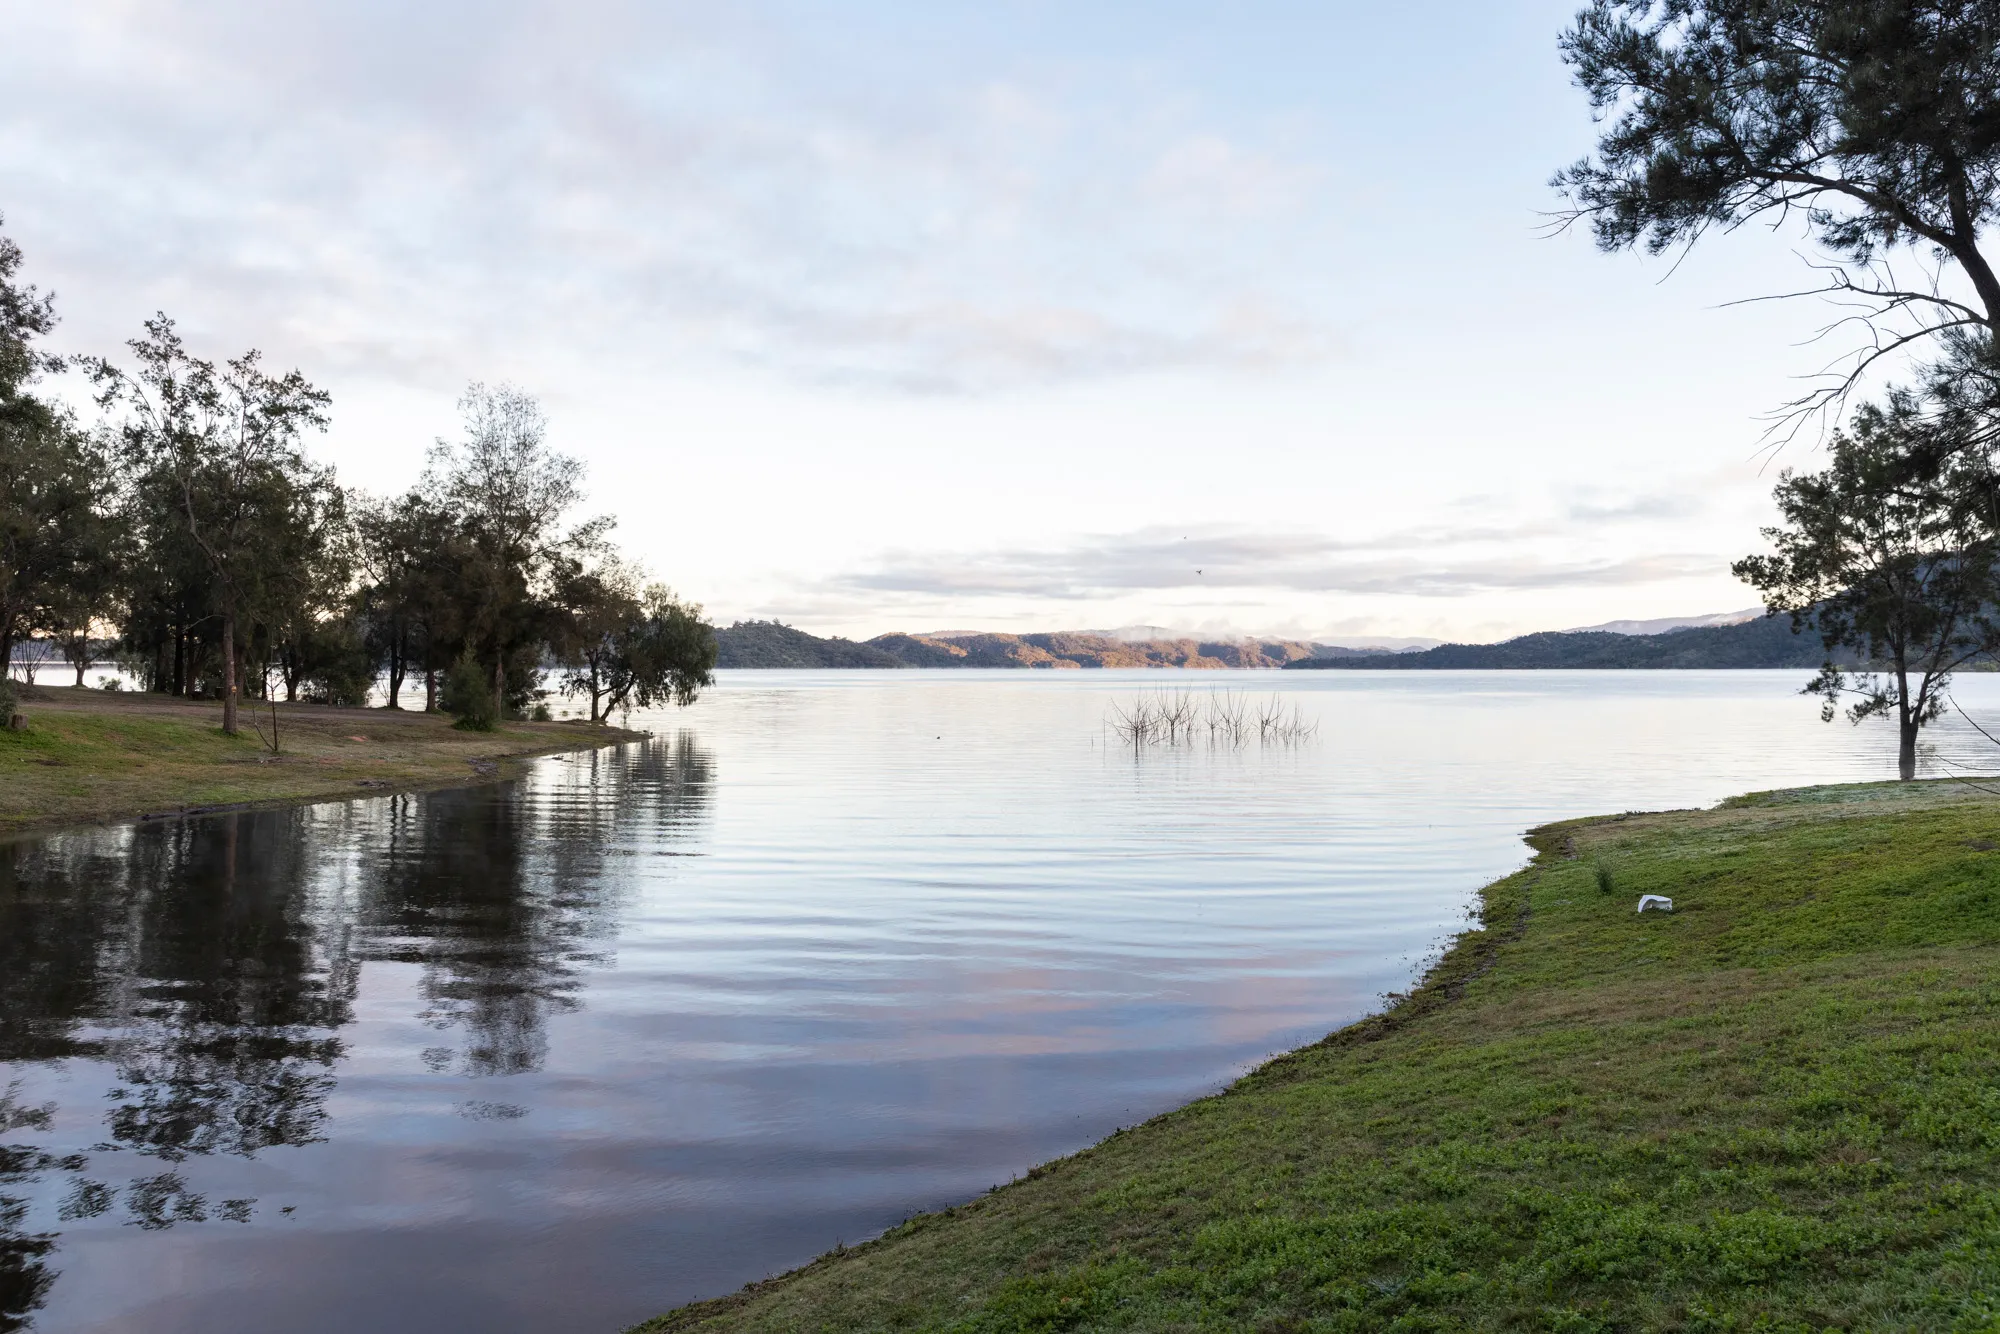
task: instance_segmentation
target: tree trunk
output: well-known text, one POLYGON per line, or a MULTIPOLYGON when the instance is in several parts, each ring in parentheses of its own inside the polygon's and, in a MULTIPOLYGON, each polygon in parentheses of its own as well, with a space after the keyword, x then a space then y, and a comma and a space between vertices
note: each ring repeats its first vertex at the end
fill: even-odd
POLYGON ((225 735, 234 736, 238 734, 238 708, 235 642, 235 612, 232 603, 225 602, 222 617, 222 665, 223 731, 225 735))
POLYGON ((1904 715, 1899 721, 1899 779, 1906 782, 1914 779, 1916 771, 1916 747, 1920 726, 1913 716, 1906 710, 1904 715))
POLYGON ((494 685, 493 691, 496 720, 505 720, 505 696, 504 653, 497 653, 493 677, 494 685))
POLYGON ((75 686, 80 689, 84 687, 85 683, 86 670, 89 664, 88 655, 83 653, 75 663, 75 686))
POLYGON ((436 712, 437 702, 437 674, 435 668, 427 665, 425 669, 425 706, 424 710, 427 714, 436 712))
POLYGON ((172 695, 179 697, 187 695, 187 636, 185 624, 175 626, 175 642, 172 695))
POLYGON ((399 696, 403 680, 407 670, 407 637, 399 627, 391 636, 388 664, 388 686, 386 707, 392 710, 400 710, 399 696))

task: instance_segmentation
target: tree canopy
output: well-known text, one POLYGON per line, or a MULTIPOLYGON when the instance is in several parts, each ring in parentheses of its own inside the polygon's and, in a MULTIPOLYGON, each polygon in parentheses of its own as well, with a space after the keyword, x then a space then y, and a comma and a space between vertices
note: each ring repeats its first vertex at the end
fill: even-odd
POLYGON ((1798 219, 1833 263, 1831 290, 1861 299, 1874 333, 1841 381, 1842 391, 1880 355, 1952 329, 1974 331, 1983 346, 2000 327, 2000 278, 1981 239, 2000 209, 2000 0, 1592 0, 1561 39, 1562 54, 1604 125, 1595 153, 1556 174, 1554 184, 1569 199, 1569 220, 1587 220, 1600 246, 1613 250, 1641 246, 1656 254, 1749 221, 1798 219), (1899 273, 1884 262, 1900 250, 1933 266, 1930 278, 1899 273))
POLYGON ((1827 468, 1807 474, 1786 470, 1775 493, 1784 524, 1764 530, 1775 551, 1736 562, 1732 571, 1761 592, 1772 615, 1790 614, 1795 630, 1816 627, 1827 650, 1852 649, 1885 669, 1851 677, 1829 662, 1806 690, 1824 697, 1823 717, 1830 721, 1844 700, 1852 722, 1887 714, 1898 721, 1900 776, 1914 777, 1918 731, 1942 714, 1953 671, 2000 651, 2000 622, 1995 621, 1995 542, 1980 496, 1991 487, 1987 462, 1978 451, 1953 451, 1939 467, 1913 473, 1909 455, 1931 443, 1930 427, 1915 396, 1905 393, 1859 408, 1849 430, 1835 434, 1827 468))
POLYGON ((719 648, 714 630, 702 618, 700 607, 682 602, 663 584, 636 589, 636 572, 618 562, 609 562, 595 571, 579 571, 567 585, 562 599, 570 625, 559 647, 568 668, 563 684, 565 691, 588 699, 590 721, 599 722, 613 711, 634 705, 644 708, 667 702, 691 704, 701 689, 712 684, 719 648))
POLYGON ((278 377, 267 373, 255 349, 221 366, 189 354, 172 321, 162 314, 146 322, 144 336, 127 343, 137 368, 129 372, 102 358, 90 363, 103 407, 126 410, 120 433, 132 468, 156 473, 174 493, 186 534, 209 567, 220 614, 221 687, 224 732, 237 732, 239 617, 272 606, 310 578, 307 548, 318 543, 321 517, 341 508, 334 499, 311 503, 331 487, 331 479, 307 462, 300 442, 304 432, 326 429, 329 397, 294 370, 278 377))
POLYGON ((61 411, 31 391, 40 375, 62 368, 63 359, 39 346, 57 324, 52 297, 18 280, 23 255, 11 240, 0 234, 0 662, 9 661, 17 639, 38 629, 53 629, 78 588, 96 572, 103 533, 96 524, 108 499, 103 462, 92 440, 61 411))
POLYGON ((545 672, 568 668, 591 680, 591 719, 628 704, 688 703, 710 682, 716 644, 697 607, 676 600, 610 547, 610 519, 584 516, 583 464, 549 446, 547 420, 533 395, 510 385, 471 384, 461 400, 463 435, 430 449, 426 471, 405 494, 381 499, 353 494, 305 446, 329 422, 331 397, 297 370, 274 373, 255 350, 223 362, 197 354, 165 313, 148 320, 121 359, 84 358, 106 419, 93 431, 30 391, 40 376, 67 364, 40 345, 55 326, 53 299, 18 280, 21 251, 0 235, 0 662, 23 635, 51 659, 59 648, 83 679, 86 666, 109 646, 149 689, 220 697, 226 731, 236 731, 241 696, 365 703, 380 678, 395 708, 412 673, 421 676, 426 710, 447 702, 480 725, 536 709, 545 672))

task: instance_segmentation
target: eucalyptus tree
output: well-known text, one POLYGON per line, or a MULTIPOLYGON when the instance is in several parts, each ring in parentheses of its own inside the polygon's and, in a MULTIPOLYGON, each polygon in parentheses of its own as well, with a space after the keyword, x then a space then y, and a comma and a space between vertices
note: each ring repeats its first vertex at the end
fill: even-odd
POLYGON ((462 649, 455 584, 468 544, 452 516, 423 486, 390 500, 367 500, 356 507, 359 563, 363 574, 362 607, 371 652, 387 673, 387 707, 401 708, 400 696, 407 676, 415 670, 425 678, 425 711, 436 709, 439 673, 450 666, 462 649))
POLYGON ((84 686, 86 672, 96 657, 99 628, 112 621, 124 602, 129 585, 129 565, 134 547, 112 506, 114 502, 109 465, 102 452, 92 452, 83 468, 92 502, 78 509, 66 535, 67 565, 53 595, 46 600, 39 618, 39 628, 47 630, 75 672, 75 686, 84 686))
POLYGON ((612 521, 603 517, 572 523, 569 516, 582 503, 583 464, 547 447, 545 416, 534 397, 510 385, 489 386, 474 382, 460 401, 465 433, 459 443, 437 442, 422 487, 434 507, 451 517, 459 548, 453 583, 462 647, 490 676, 496 710, 504 714, 510 694, 525 695, 545 645, 558 633, 551 595, 567 563, 601 550, 612 521))
POLYGON ((108 497, 108 470, 93 440, 79 431, 65 412, 31 392, 40 375, 60 369, 64 360, 37 345, 55 326, 54 298, 17 279, 23 257, 16 243, 0 234, 0 676, 20 635, 48 626, 78 585, 103 563, 107 530, 99 523, 108 497))
POLYGON ((1557 173, 1552 183, 1568 197, 1567 222, 1587 220, 1600 247, 1662 253, 1753 221, 1799 223, 1826 256, 1826 288, 1857 309, 1868 336, 1843 375, 1792 405, 1802 409, 1832 405, 1880 356, 1957 331, 1979 356, 1988 356, 2000 321, 2000 277, 1984 236, 2000 208, 2000 0, 1592 0, 1561 39, 1562 52, 1604 126, 1594 154, 1557 173), (1896 260, 1907 258, 1925 272, 1898 272, 1896 260))
POLYGON ((156 465, 126 470, 117 513, 126 539, 119 646, 127 661, 143 667, 146 689, 179 695, 190 692, 198 682, 211 676, 210 660, 219 621, 207 559, 189 535, 182 514, 179 486, 168 469, 156 465))
POLYGON ((40 375, 61 369, 64 359, 37 346, 34 340, 48 336, 56 324, 53 294, 19 282, 17 276, 24 259, 19 246, 0 232, 0 398, 12 400, 40 375))
POLYGON ((102 456, 62 415, 32 401, 0 402, 0 664, 10 661, 19 638, 35 630, 61 631, 81 619, 85 626, 108 606, 115 531, 104 519, 110 492, 102 456))
POLYGON ((220 365, 189 354, 171 319, 160 313, 146 322, 144 336, 127 343, 137 367, 129 372, 102 358, 89 363, 102 407, 125 409, 122 437, 131 463, 171 483, 179 521, 207 567, 218 612, 224 732, 238 732, 239 656, 244 616, 275 586, 295 576, 283 566, 294 548, 286 538, 301 498, 318 484, 299 443, 306 432, 326 428, 329 397, 294 370, 278 377, 267 373, 255 349, 220 365))
POLYGON ((296 698, 303 683, 315 682, 322 697, 343 703, 358 702, 354 681, 363 680, 358 696, 365 699, 367 671, 353 600, 358 551, 346 494, 328 470, 307 464, 293 470, 284 503, 262 517, 266 543, 252 606, 272 658, 285 684, 287 699, 296 698))
POLYGON ((1986 503, 1995 482, 1983 451, 1938 448, 1934 423, 1913 394, 1896 393, 1882 405, 1862 405, 1848 430, 1834 433, 1828 467, 1806 475, 1786 469, 1774 494, 1785 523, 1764 531, 1775 552, 1736 561, 1732 572, 1759 590, 1772 614, 1790 614, 1795 630, 1816 627, 1829 654, 1827 664, 1805 690, 1823 698, 1822 719, 1830 722, 1845 700, 1850 721, 1892 715, 1897 722, 1899 777, 1914 778, 1919 731, 1942 714, 1954 671, 2000 652, 2000 622, 1996 622, 1996 551, 1986 503), (1868 666, 1852 674, 1834 664, 1840 649, 1860 656, 1868 666), (1913 467, 1912 455, 1931 457, 1913 467))

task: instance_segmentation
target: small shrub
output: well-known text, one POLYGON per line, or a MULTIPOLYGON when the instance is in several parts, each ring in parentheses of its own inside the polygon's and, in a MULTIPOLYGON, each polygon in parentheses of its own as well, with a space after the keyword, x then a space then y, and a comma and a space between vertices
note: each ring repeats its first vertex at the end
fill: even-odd
POLYGON ((441 703, 443 710, 455 716, 454 727, 460 730, 486 732, 496 730, 498 717, 489 676, 469 652, 460 658, 447 674, 443 684, 441 703))
POLYGON ((1595 865, 1595 876, 1598 892, 1608 895, 1614 892, 1615 887, 1611 870, 1601 862, 1595 865))
POLYGON ((15 683, 10 679, 0 675, 0 729, 7 727, 16 711, 19 697, 15 683))
POLYGON ((105 678, 98 687, 101 691, 111 692, 123 691, 124 687, 123 680, 115 676, 105 678))
POLYGON ((538 702, 534 706, 531 717, 533 722, 544 723, 554 721, 552 713, 547 704, 538 702))

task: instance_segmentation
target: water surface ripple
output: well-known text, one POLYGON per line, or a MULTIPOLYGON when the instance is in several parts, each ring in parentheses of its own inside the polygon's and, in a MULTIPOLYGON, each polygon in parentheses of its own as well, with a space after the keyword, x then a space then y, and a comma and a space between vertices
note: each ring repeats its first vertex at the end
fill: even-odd
MULTIPOLYGON (((0 1324, 54 1331, 609 1331, 683 1300, 719 1293, 1000 1181, 1225 1082, 1248 1065, 1369 1011, 1462 922, 1477 887, 1521 862, 1525 826, 1581 813, 1701 804, 1756 787, 1893 776, 1886 730, 1819 725, 1794 673, 743 673, 730 673, 695 709, 635 719, 659 734, 644 744, 544 761, 518 783, 68 834, 0 848, 0 1324), (1160 687, 1286 692, 1322 725, 1309 745, 1130 753, 1102 728, 1110 701, 1160 687)), ((1962 727, 1943 729, 1932 768, 1992 770, 1991 747, 1962 727)), ((1958 693, 1978 715, 2000 705, 2000 677, 1967 677, 1958 693)))

